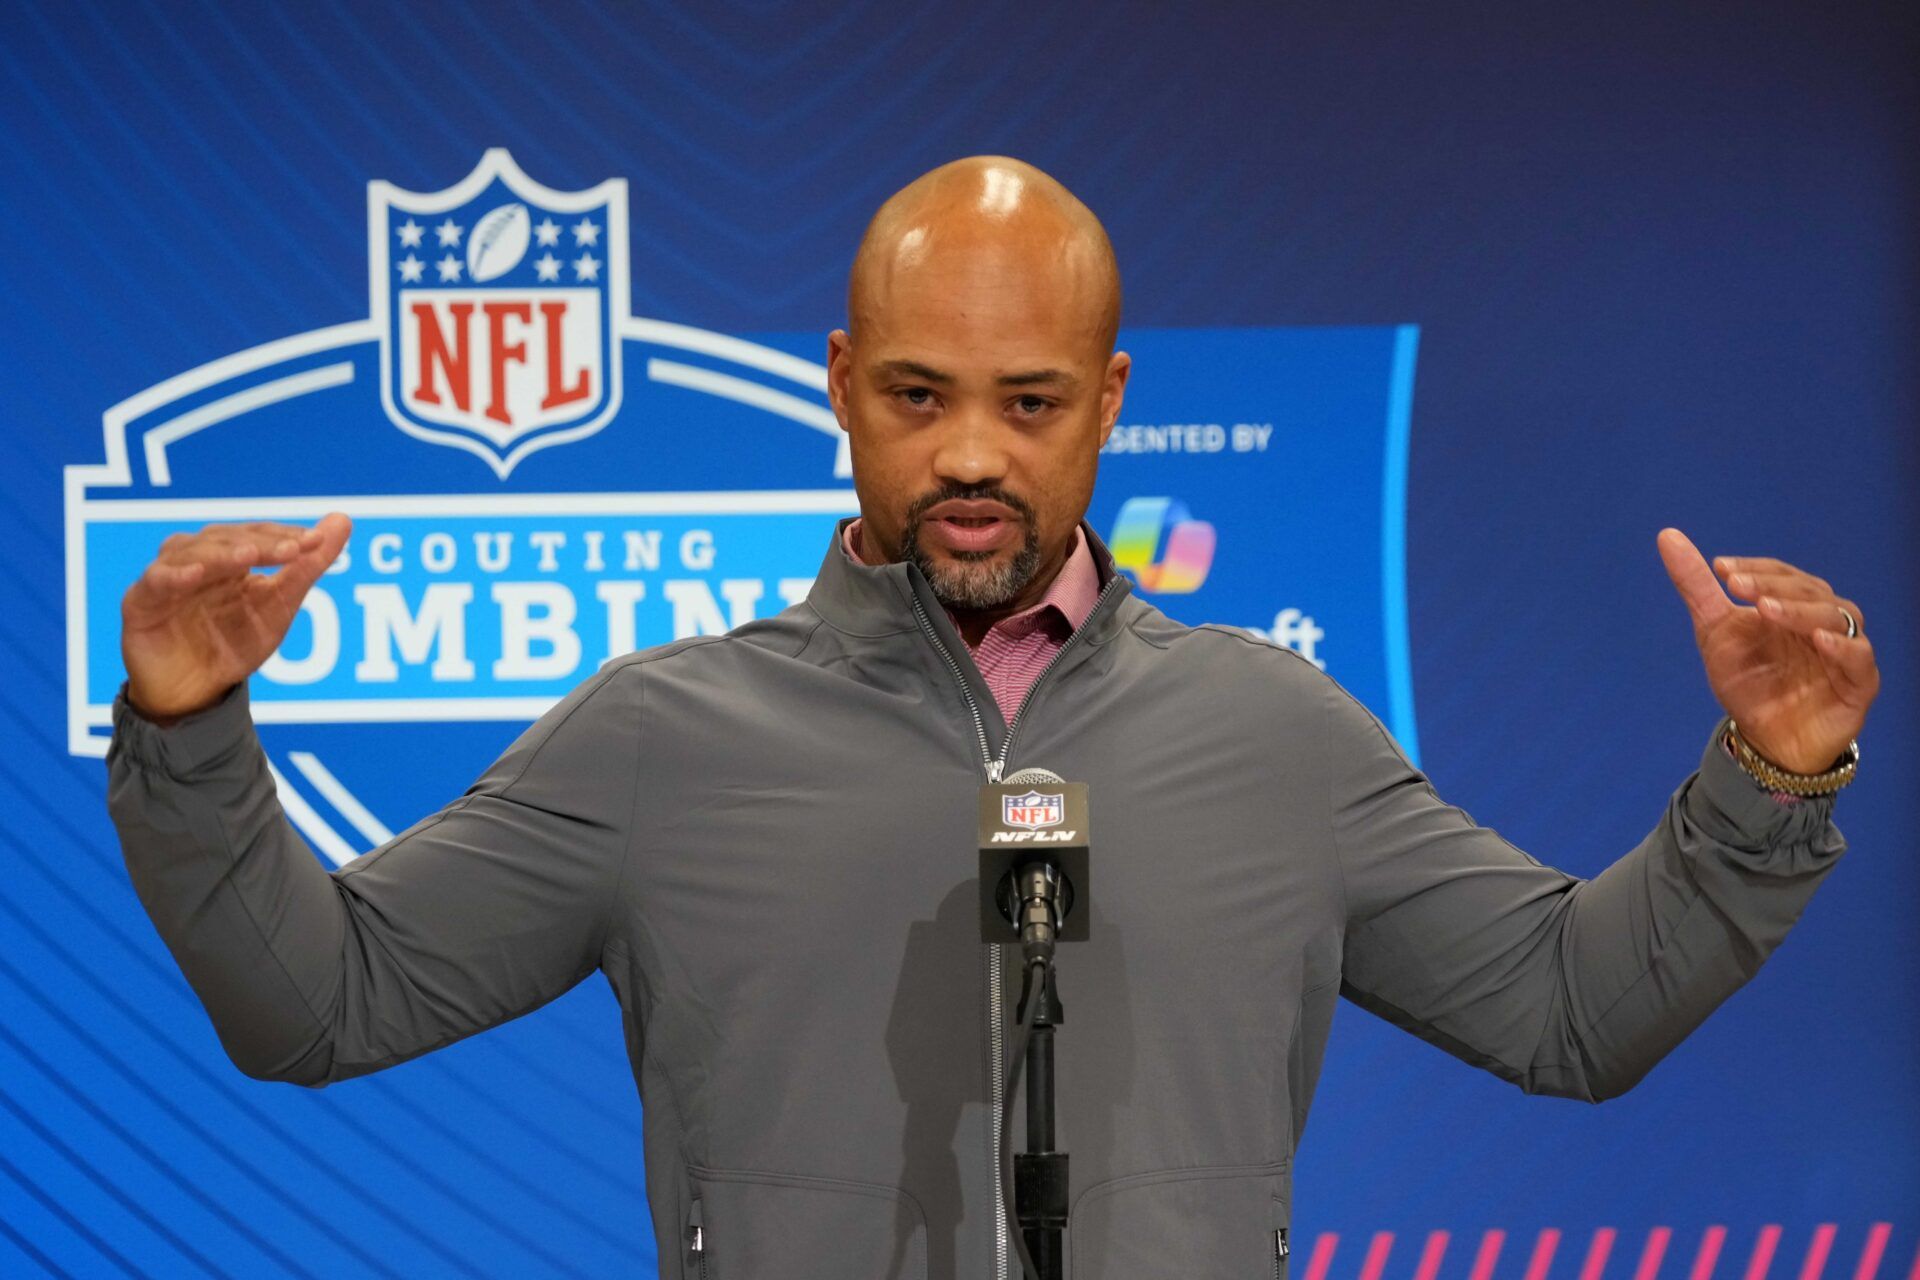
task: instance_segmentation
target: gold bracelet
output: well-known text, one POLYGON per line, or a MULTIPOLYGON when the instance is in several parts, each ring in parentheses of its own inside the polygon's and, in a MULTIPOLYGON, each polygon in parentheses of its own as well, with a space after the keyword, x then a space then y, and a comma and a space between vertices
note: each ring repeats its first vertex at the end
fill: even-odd
POLYGON ((1833 766, 1817 774, 1796 773, 1779 767, 1758 753, 1739 732, 1736 723, 1729 718, 1729 742, 1742 769, 1768 789, 1802 797, 1829 795, 1851 783, 1855 778, 1860 754, 1856 740, 1849 743, 1833 766))

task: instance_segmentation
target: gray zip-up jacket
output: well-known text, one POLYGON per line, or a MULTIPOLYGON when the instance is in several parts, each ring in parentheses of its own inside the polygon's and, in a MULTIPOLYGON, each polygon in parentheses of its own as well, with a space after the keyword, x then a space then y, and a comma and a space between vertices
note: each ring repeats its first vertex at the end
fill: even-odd
POLYGON ((1134 595, 1088 528, 1104 585, 1099 604, 1036 684, 1010 728, 918 569, 852 564, 835 538, 808 599, 773 618, 613 660, 525 732, 464 796, 343 868, 326 871, 283 817, 240 685, 221 704, 162 730, 116 701, 108 799, 139 896, 243 1072, 319 1086, 393 1065, 536 1008, 601 969, 617 994, 644 1107, 646 1183, 664 1277, 800 1280, 1008 1275, 996 1203, 995 1102, 1015 966, 978 940, 976 789, 997 768, 1043 767, 1091 786, 1096 875, 1091 941, 1062 948, 1061 984, 1071 1018, 1059 1044, 1059 1146, 1072 1154, 1069 1273, 1076 1278, 1257 1277, 1283 1272, 1293 1155, 1309 1110, 1337 993, 1527 1091, 1598 1100, 1626 1091, 1764 962, 1844 848, 1826 800, 1779 806, 1712 741, 1643 842, 1590 882, 1546 866, 1441 801, 1370 713, 1305 659, 1231 629, 1179 625, 1134 595))

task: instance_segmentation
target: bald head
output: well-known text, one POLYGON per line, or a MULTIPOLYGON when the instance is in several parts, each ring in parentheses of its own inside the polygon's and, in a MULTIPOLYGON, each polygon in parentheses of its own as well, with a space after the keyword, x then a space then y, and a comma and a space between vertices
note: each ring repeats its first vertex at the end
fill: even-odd
POLYGON ((890 325, 939 296, 958 306, 986 291, 1018 306, 1029 298, 1054 310, 1051 321, 1098 345, 1102 357, 1112 351, 1119 324, 1121 297, 1117 265, 1109 239, 1095 215, 1056 179, 1031 165, 1003 156, 972 156, 929 171, 889 198, 870 221, 855 258, 849 281, 849 329, 857 342, 863 329, 890 325))

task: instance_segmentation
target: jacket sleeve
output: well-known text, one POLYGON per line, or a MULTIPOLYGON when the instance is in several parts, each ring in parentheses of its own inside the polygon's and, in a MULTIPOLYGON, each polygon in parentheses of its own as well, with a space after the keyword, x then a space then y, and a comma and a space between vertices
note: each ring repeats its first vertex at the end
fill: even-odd
POLYGON ((522 735, 464 795, 374 850, 330 873, 288 822, 253 725, 244 683, 214 706, 163 729, 130 710, 123 688, 114 705, 107 800, 135 891, 211 1019, 231 1060, 250 1077, 319 1086, 390 1066, 532 1010, 563 993, 596 969, 612 921, 630 837, 637 755, 637 683, 615 683, 615 666, 579 686, 522 735))
POLYGON ((1346 899, 1342 993, 1353 1002, 1526 1090, 1598 1102, 1627 1091, 1755 972, 1783 938, 1846 846, 1830 820, 1831 796, 1782 806, 1740 769, 1720 744, 1724 718, 1710 740, 1697 771, 1679 786, 1646 839, 1589 882, 1546 866, 1441 800, 1372 714, 1328 680, 1330 817, 1346 899))

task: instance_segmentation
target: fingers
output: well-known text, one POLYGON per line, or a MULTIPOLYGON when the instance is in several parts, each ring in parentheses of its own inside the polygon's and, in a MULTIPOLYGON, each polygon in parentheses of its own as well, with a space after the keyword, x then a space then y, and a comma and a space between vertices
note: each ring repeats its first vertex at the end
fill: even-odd
POLYGON ((1835 688, 1847 702, 1864 708, 1878 694, 1879 678, 1872 644, 1864 631, 1864 619, 1857 603, 1834 596, 1819 601, 1784 600, 1762 595, 1757 607, 1762 619, 1808 638, 1835 688), (1849 639, 1845 614, 1852 614, 1858 631, 1849 639))
POLYGON ((1851 705, 1865 707, 1878 694, 1879 676, 1871 641, 1864 633, 1848 640, 1842 632, 1822 629, 1814 634, 1815 646, 1835 687, 1851 705))
POLYGON ((1734 573, 1770 573, 1801 574, 1805 572, 1790 564, 1772 557, 1749 557, 1719 556, 1714 561, 1715 570, 1723 576, 1734 573))
POLYGON ((1764 596, 1792 600, 1828 601, 1836 598, 1832 587, 1823 580, 1806 574, 1735 573, 1728 577, 1728 588, 1731 594, 1743 599, 1755 601, 1764 596))
POLYGON ((257 566, 290 565, 308 557, 320 557, 319 564, 300 589, 301 593, 338 553, 351 530, 351 521, 343 513, 333 512, 312 527, 275 522, 256 522, 208 525, 195 532, 175 532, 162 541, 156 558, 129 589, 125 602, 132 613, 143 615, 172 608, 197 592, 231 588, 257 566))
POLYGON ((151 614, 163 612, 179 599, 191 593, 204 579, 205 565, 200 563, 176 564, 155 560, 129 588, 123 599, 123 612, 126 619, 136 625, 151 614))
POLYGON ((1769 621, 1809 636, 1825 631, 1845 636, 1848 629, 1846 615, 1851 613, 1856 629, 1864 630, 1864 620, 1860 609, 1854 602, 1829 595, 1820 600, 1796 600, 1764 595, 1759 597, 1757 605, 1760 615, 1769 621))
POLYGON ((317 529, 264 522, 250 524, 208 525, 196 533, 172 535, 161 544, 160 562, 178 565, 203 564, 210 573, 229 575, 256 565, 285 563, 306 548, 318 544, 322 536, 317 529))
POLYGON ((195 533, 170 535, 161 545, 160 559, 174 563, 204 563, 217 569, 284 563, 323 544, 336 534, 336 546, 344 541, 351 522, 343 513, 330 513, 314 526, 267 522, 207 525, 195 533))
POLYGON ((312 540, 318 528, 277 522, 247 522, 228 524, 210 524, 195 532, 176 531, 162 541, 160 548, 164 553, 203 539, 242 536, 261 540, 276 541, 289 538, 312 540))
POLYGON ((1764 594, 1791 599, 1826 599, 1836 594, 1828 581, 1815 575, 1787 566, 1781 569, 1735 568, 1721 571, 1728 589, 1733 595, 1752 600, 1764 594))
POLYGON ((350 535, 353 522, 344 513, 332 512, 325 516, 310 532, 315 535, 310 546, 303 545, 300 552, 270 577, 274 591, 288 607, 297 607, 299 601, 336 558, 350 535))
POLYGON ((1872 643, 1865 634, 1866 618, 1857 602, 1837 595, 1827 580, 1770 557, 1720 557, 1714 566, 1735 594, 1755 601, 1757 612, 1765 621, 1808 638, 1838 693, 1854 706, 1865 707, 1878 695, 1879 676, 1872 643), (1851 615, 1857 633, 1849 639, 1847 615, 1851 615))
POLYGON ((1676 528, 1668 527, 1657 536, 1657 547, 1670 578, 1685 603, 1697 627, 1708 627, 1735 608, 1725 593, 1702 555, 1687 536, 1676 528))
POLYGON ((321 540, 332 547, 332 554, 337 555, 340 548, 344 546, 350 536, 352 528, 352 519, 343 512, 328 512, 314 528, 313 532, 319 535, 321 540))
POLYGON ((1764 618, 1810 635, 1821 629, 1844 633, 1848 629, 1845 614, 1853 615, 1855 629, 1864 630, 1865 616, 1856 602, 1838 596, 1828 581, 1777 559, 1766 557, 1719 557, 1713 563, 1734 596, 1753 601, 1764 618))

